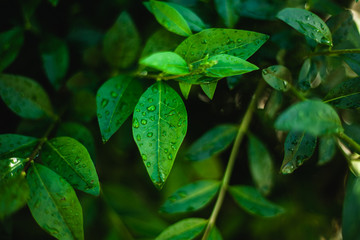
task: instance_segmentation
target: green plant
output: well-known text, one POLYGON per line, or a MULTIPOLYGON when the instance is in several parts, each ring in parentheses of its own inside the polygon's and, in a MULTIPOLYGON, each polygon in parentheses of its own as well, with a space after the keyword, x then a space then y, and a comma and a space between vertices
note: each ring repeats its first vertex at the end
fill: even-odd
MULTIPOLYGON (((0 215, 4 235, 12 228, 6 225, 14 217, 14 225, 25 213, 17 211, 27 205, 34 219, 45 232, 58 239, 84 239, 84 225, 86 238, 103 239, 195 239, 221 239, 236 238, 240 235, 253 239, 270 239, 269 235, 277 233, 280 239, 315 239, 340 235, 339 210, 343 204, 341 233, 345 239, 359 239, 360 235, 357 224, 360 206, 359 191, 360 120, 358 114, 360 103, 360 37, 355 14, 345 10, 337 3, 325 0, 309 1, 234 1, 188 1, 188 5, 203 7, 197 12, 186 6, 186 1, 153 1, 135 3, 128 1, 105 1, 98 10, 102 17, 115 6, 122 10, 111 28, 99 30, 85 13, 93 11, 91 4, 51 1, 44 3, 36 1, 19 1, 22 15, 11 18, 20 24, 0 34, 0 95, 3 101, 5 116, 11 111, 20 117, 8 116, 20 123, 6 125, 0 136, 0 215), (319 154, 317 165, 333 164, 323 180, 313 178, 339 193, 344 187, 335 187, 344 177, 348 178, 344 201, 333 198, 325 211, 315 199, 308 173, 291 174, 305 163, 313 176, 321 169, 310 163, 316 160, 315 151, 319 154), (28 41, 36 44, 44 72, 40 75, 22 62, 31 60, 33 55, 21 51, 33 48, 25 45, 28 41), (56 21, 45 22, 53 13, 67 13, 70 24, 66 38, 59 35, 65 34, 51 28, 56 21), (200 101, 193 96, 196 91, 209 107, 218 105, 215 119, 211 119, 202 106, 192 107, 200 101), (143 17, 147 9, 150 13, 141 32, 131 16, 143 17), (236 216, 237 206, 224 206, 224 201, 234 202, 250 215, 236 216), (311 199, 309 205, 316 214, 301 210, 307 196, 311 199), (318 230, 305 231, 307 221, 315 221, 318 230), (239 163, 247 168, 239 174, 233 174, 239 163), (292 193, 306 196, 298 200, 289 200, 292 193), (91 228, 99 223, 107 230, 99 231, 91 228), (271 227, 266 226, 266 218, 274 219, 271 227), (27 77, 27 73, 40 78, 39 82, 27 77), (223 97, 216 101, 216 88, 223 97), (325 229, 331 219, 335 227, 325 229), (176 158, 179 168, 172 171, 176 158), (240 19, 248 19, 249 23, 240 23, 240 19), (343 158, 351 171, 347 173, 343 158), (283 158, 281 165, 273 160, 283 158), (187 106, 178 92, 189 102, 187 106), (329 182, 335 175, 337 183, 329 182), (298 7, 306 3, 307 10, 298 7), (225 199, 228 193, 234 201, 225 199), (291 230, 278 231, 285 226, 291 230), (230 104, 225 116, 221 115, 230 104), (253 220, 246 224, 245 217, 253 220), (284 195, 283 187, 290 192, 284 195), (159 192, 154 190, 148 178, 159 192), (322 19, 331 15, 326 22, 322 19), (283 175, 277 174, 277 167, 283 175), (251 215, 262 217, 252 219, 251 215)), ((11 5, 12 12, 20 7, 11 5)), ((40 231, 32 236, 43 236, 40 231)))

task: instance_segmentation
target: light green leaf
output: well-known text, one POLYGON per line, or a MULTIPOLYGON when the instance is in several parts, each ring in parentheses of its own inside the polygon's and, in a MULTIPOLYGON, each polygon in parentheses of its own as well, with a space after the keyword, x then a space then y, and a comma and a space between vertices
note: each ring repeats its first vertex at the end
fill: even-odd
POLYGON ((58 137, 52 139, 44 144, 41 154, 41 158, 43 163, 60 175, 65 179, 75 188, 96 196, 100 194, 100 189, 99 180, 93 163, 88 152, 84 146, 75 139, 68 137, 58 137))
POLYGON ((15 113, 20 116, 24 118, 34 119, 38 119, 47 116, 53 116, 52 107, 48 96, 44 89, 38 83, 31 79, 26 77, 14 75, 2 74, 0 76, 0 95, 3 100, 8 107, 15 113))
POLYGON ((237 125, 226 124, 222 124, 224 125, 219 125, 213 128, 207 132, 194 142, 191 146, 187 151, 187 158, 192 161, 198 161, 210 158, 212 156, 219 153, 224 150, 232 143, 236 136, 238 129, 237 125))
POLYGON ((281 170, 282 174, 290 174, 312 156, 316 146, 317 138, 308 133, 302 132, 291 131, 287 136, 284 145, 284 149, 285 155, 282 163, 281 170))
POLYGON ((16 59, 23 44, 24 38, 22 29, 18 27, 13 28, 13 29, 0 33, 0 72, 1 72, 6 68, 16 59))
POLYGON ((205 94, 212 100, 217 86, 218 81, 206 84, 202 84, 200 85, 205 94))
POLYGON ((180 96, 173 89, 163 82, 159 82, 149 87, 143 94, 135 108, 133 116, 133 137, 138 147, 151 180, 158 189, 162 188, 169 174, 180 146, 186 134, 187 128, 187 114, 185 106, 180 96))
POLYGON ((274 170, 272 159, 267 149, 263 143, 257 138, 253 134, 249 134, 248 152, 248 156, 250 171, 253 179, 259 191, 264 194, 268 194, 273 186, 274 170))
POLYGON ((216 227, 215 225, 210 232, 209 236, 208 236, 207 240, 223 240, 223 239, 220 232, 219 231, 216 227))
POLYGON ((190 29, 188 24, 182 15, 173 7, 167 3, 166 2, 156 1, 150 0, 150 5, 151 11, 154 15, 158 22, 168 30, 181 36, 185 36, 186 37, 191 35, 192 33, 190 29))
POLYGON ((114 24, 107 32, 104 37, 103 44, 103 51, 106 59, 110 65, 116 68, 126 68, 132 65, 136 59, 140 46, 141 41, 137 30, 135 25, 130 16, 127 12, 122 12, 119 16, 114 24))
POLYGON ((342 82, 329 91, 327 95, 325 96, 324 101, 325 102, 330 104, 336 107, 344 109, 355 109, 360 107, 360 78, 355 78, 347 80, 346 80, 342 82))
POLYGON ((262 70, 262 76, 265 81, 272 87, 277 90, 282 91, 287 91, 290 87, 289 83, 291 83, 291 79, 292 79, 290 71, 285 67, 281 65, 274 65, 262 70))
POLYGON ((334 109, 329 105, 320 101, 316 100, 307 100, 293 105, 282 113, 277 119, 275 123, 275 128, 286 131, 291 130, 303 132, 307 132, 315 136, 330 134, 335 134, 343 131, 340 119, 338 115, 334 109))
POLYGON ((189 99, 188 98, 191 88, 192 84, 184 82, 179 82, 179 85, 181 92, 185 99, 189 99))
POLYGON ((1 134, 0 137, 0 158, 16 157, 25 158, 29 157, 31 153, 35 147, 38 141, 38 139, 33 137, 31 137, 15 134, 1 134))
POLYGON ((180 221, 170 226, 163 231, 155 240, 180 240, 185 239, 189 240, 193 239, 199 235, 203 230, 205 227, 207 223, 207 219, 197 218, 188 218, 180 221))
POLYGON ((28 202, 28 206, 34 218, 41 228, 53 236, 58 239, 84 239, 82 209, 74 190, 68 182, 51 170, 44 166, 39 164, 33 164, 28 172, 27 179, 30 189, 30 198, 28 202))
POLYGON ((202 20, 192 11, 189 9, 178 4, 169 2, 168 5, 169 5, 178 11, 185 20, 190 28, 192 30, 198 32, 205 29, 206 27, 202 20))
POLYGON ((202 180, 187 185, 180 188, 167 199, 160 209, 161 212, 169 213, 173 213, 188 212, 195 211, 202 208, 208 204, 214 197, 218 191, 220 185, 220 181, 206 180, 202 180))
POLYGON ((182 57, 175 53, 171 52, 160 52, 151 55, 140 61, 140 64, 162 71, 169 74, 179 75, 184 74, 188 74, 189 70, 186 62, 182 57))
POLYGON ((215 3, 215 7, 218 13, 222 19, 226 27, 231 28, 235 27, 234 26, 237 22, 239 18, 239 17, 236 13, 237 8, 238 4, 238 1, 234 0, 215 0, 214 3, 215 3))
POLYGON ((314 62, 309 58, 305 60, 302 66, 300 71, 298 80, 297 84, 299 88, 303 91, 307 91, 311 86, 311 85, 317 76, 318 72, 317 73, 317 68, 314 62))
POLYGON ((318 164, 321 165, 322 165, 330 161, 334 156, 336 152, 336 138, 335 138, 332 136, 324 136, 320 138, 319 145, 319 159, 318 164))
POLYGON ((277 17, 301 33, 319 43, 324 44, 331 46, 333 45, 331 32, 326 24, 323 20, 313 13, 303 9, 293 8, 285 8, 277 14, 277 17))
POLYGON ((274 217, 284 213, 284 209, 281 207, 270 202, 266 199, 254 188, 250 186, 244 186, 238 185, 236 186, 231 186, 229 189, 230 193, 234 199, 236 203, 246 211, 252 214, 258 215, 264 217, 274 217))
POLYGON ((105 82, 99 89, 96 96, 97 110, 97 115, 103 142, 106 142, 120 127, 131 114, 142 92, 142 87, 139 82, 131 77, 124 75, 119 75, 112 78, 105 82))

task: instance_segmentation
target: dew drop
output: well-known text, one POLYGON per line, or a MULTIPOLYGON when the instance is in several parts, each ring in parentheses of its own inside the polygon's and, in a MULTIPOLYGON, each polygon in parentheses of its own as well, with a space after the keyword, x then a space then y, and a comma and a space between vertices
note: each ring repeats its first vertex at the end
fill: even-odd
POLYGON ((143 119, 142 118, 141 123, 142 125, 146 125, 147 124, 147 120, 143 119))
POLYGON ((144 162, 145 161, 147 160, 147 156, 144 154, 141 155, 141 156, 144 162))
POLYGON ((167 153, 168 153, 168 149, 164 149, 164 152, 167 153))
POLYGON ((171 160, 173 159, 173 157, 171 153, 168 155, 168 159, 171 160))
POLYGON ((151 132, 147 133, 147 135, 148 137, 152 137, 154 135, 152 134, 154 133, 151 132))
POLYGON ((77 165, 81 162, 78 160, 77 160, 75 161, 75 165, 77 165))
POLYGON ((205 39, 204 39, 200 42, 203 44, 207 44, 207 40, 205 39))
POLYGON ((155 117, 154 116, 150 116, 150 120, 153 121, 155 120, 155 117))
POLYGON ((114 86, 118 89, 121 89, 121 85, 120 84, 116 84, 116 86, 114 86))
POLYGON ((110 112, 109 111, 105 111, 105 115, 108 116, 110 115, 110 112))
POLYGON ((171 196, 170 198, 169 196, 169 201, 173 203, 174 202, 176 201, 176 197, 175 196, 171 196))
POLYGON ((187 196, 186 192, 182 191, 178 192, 178 194, 181 198, 185 198, 187 196))
POLYGON ((157 108, 153 105, 150 106, 146 109, 149 111, 153 111, 157 108))
POLYGON ((117 93, 113 91, 112 93, 111 91, 111 95, 114 99, 115 98, 119 95, 117 93))
POLYGON ((142 116, 146 116, 146 112, 142 112, 142 116))
POLYGON ((151 103, 153 102, 153 99, 152 98, 148 98, 148 102, 151 103))
POLYGON ((108 100, 107 99, 103 99, 101 103, 101 105, 103 108, 107 106, 108 102, 108 100))
POLYGON ((134 128, 138 128, 139 127, 139 123, 137 119, 138 118, 134 118, 133 122, 133 126, 134 128))
POLYGON ((136 112, 140 112, 140 109, 138 108, 135 109, 136 112))
POLYGON ((146 165, 146 167, 149 167, 147 168, 151 167, 151 162, 147 162, 146 165))
POLYGON ((139 141, 141 140, 141 137, 138 133, 136 136, 136 140, 139 141))

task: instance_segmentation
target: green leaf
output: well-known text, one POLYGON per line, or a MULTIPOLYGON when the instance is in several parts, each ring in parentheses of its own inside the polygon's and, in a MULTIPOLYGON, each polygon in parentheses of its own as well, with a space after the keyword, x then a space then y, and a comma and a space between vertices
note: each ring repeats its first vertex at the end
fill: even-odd
POLYGON ((53 37, 51 37, 41 44, 40 47, 41 55, 46 75, 50 82, 54 87, 57 91, 61 87, 67 72, 69 64, 69 51, 65 42, 60 39, 53 37))
POLYGON ((322 165, 330 161, 334 156, 336 152, 336 138, 335 138, 332 136, 324 136, 320 138, 319 145, 319 159, 318 164, 321 165, 322 165))
POLYGON ((360 107, 360 78, 355 78, 347 80, 346 80, 342 82, 329 91, 327 95, 325 96, 324 101, 325 102, 330 104, 336 107, 344 109, 355 109, 360 107))
POLYGON ((215 0, 214 3, 215 3, 215 7, 218 13, 222 19, 226 27, 231 28, 235 27, 234 26, 237 22, 239 18, 239 17, 236 13, 236 8, 238 5, 238 1, 234 0, 215 0))
POLYGON ((93 91, 88 90, 84 89, 84 90, 75 91, 72 96, 70 100, 69 113, 71 115, 73 119, 83 122, 88 122, 92 120, 96 115, 96 97, 93 91))
POLYGON ((24 38, 22 29, 18 27, 13 28, 13 29, 0 33, 0 72, 1 72, 6 68, 16 59, 23 44, 24 38))
POLYGON ((266 199, 254 188, 250 186, 244 186, 239 185, 235 186, 231 186, 229 189, 230 193, 234 199, 236 203, 246 211, 253 214, 264 217, 274 217, 284 213, 284 209, 281 207, 270 202, 266 199))
POLYGON ((52 107, 48 96, 44 89, 38 83, 31 79, 26 77, 14 75, 2 74, 0 76, 0 95, 3 100, 8 107, 15 113, 21 117, 26 118, 33 119, 37 119, 41 118, 45 116, 53 116, 52 107))
POLYGON ((181 92, 185 99, 189 99, 188 98, 191 88, 192 84, 184 82, 179 82, 179 85, 181 92))
POLYGON ((65 179, 75 188, 90 194, 97 196, 100 194, 100 187, 98 177, 93 163, 88 152, 84 146, 76 140, 69 137, 59 137, 51 139, 44 144, 41 154, 41 158, 43 163, 60 175, 65 179))
POLYGON ((346 54, 342 55, 342 57, 344 60, 357 75, 360 76, 360 54, 358 54, 354 53, 356 54, 346 54))
POLYGON ((35 164, 28 170, 27 180, 30 187, 30 198, 28 202, 28 206, 34 218, 41 228, 53 236, 58 239, 84 239, 82 209, 74 190, 68 182, 51 170, 44 166, 39 164, 35 164))
POLYGON ((154 15, 158 22, 168 30, 181 36, 185 36, 186 37, 191 35, 192 33, 190 29, 188 24, 184 18, 179 12, 179 11, 167 3, 165 2, 156 1, 150 0, 150 5, 151 11, 154 15))
POLYGON ((301 33, 319 43, 324 44, 331 46, 333 45, 332 40, 332 36, 330 31, 328 27, 324 21, 316 15, 308 11, 303 9, 293 8, 285 8, 277 14, 277 17, 301 33))
POLYGON ((240 2, 239 0, 237 5, 235 5, 237 12, 240 16, 250 18, 264 20, 271 20, 275 19, 275 17, 278 11, 282 9, 284 5, 286 5, 287 1, 277 0, 241 0, 240 2))
POLYGON ((215 225, 210 232, 209 236, 208 236, 207 240, 223 240, 223 239, 220 232, 219 231, 216 227, 215 225))
POLYGON ((242 79, 243 79, 242 77, 244 76, 240 75, 237 75, 229 77, 226 78, 228 87, 231 91, 232 90, 239 85, 242 79))
POLYGON ((304 132, 299 132, 291 131, 287 136, 284 145, 284 149, 285 155, 282 163, 281 170, 282 174, 289 174, 291 173, 300 166, 313 155, 316 146, 317 138, 311 135, 304 132))
POLYGON ((162 71, 169 74, 179 75, 184 74, 188 74, 189 70, 186 62, 182 57, 175 53, 171 52, 160 52, 151 55, 140 61, 140 64, 162 71))
POLYGON ((207 132, 194 142, 191 146, 187 151, 187 158, 192 161, 198 161, 210 158, 212 156, 219 153, 224 150, 232 143, 236 136, 238 130, 238 126, 229 124, 222 124, 224 125, 219 125, 213 128, 207 132))
POLYGON ((169 5, 178 11, 185 20, 191 30, 198 32, 202 30, 206 29, 206 27, 202 20, 192 11, 189 9, 178 4, 169 2, 168 5, 169 5))
POLYGON ((2 159, 0 161, 0 183, 5 183, 3 182, 14 177, 15 176, 20 175, 21 171, 23 170, 25 165, 24 165, 27 161, 28 160, 21 158, 14 157, 10 158, 2 159))
POLYGON ((180 96, 173 89, 163 82, 159 82, 149 87, 143 94, 135 108, 133 116, 133 137, 138 147, 151 180, 158 189, 162 188, 169 174, 180 146, 186 134, 187 128, 187 114, 185 106, 180 96))
POLYGON ((343 131, 340 119, 338 115, 334 109, 329 105, 320 101, 316 100, 307 100, 293 105, 282 113, 277 119, 275 123, 275 128, 286 131, 291 130, 303 132, 307 132, 315 136, 330 134, 335 134, 343 131))
POLYGON ((276 90, 282 91, 286 91, 289 90, 292 77, 290 71, 285 67, 281 65, 274 65, 262 70, 262 76, 265 81, 272 87, 276 90))
POLYGON ((217 85, 218 82, 211 82, 213 83, 203 84, 200 85, 205 94, 212 100, 216 89, 217 85))
POLYGON ((207 219, 197 218, 188 218, 180 221, 170 226, 163 231, 155 240, 180 240, 185 239, 189 240, 193 239, 199 235, 203 230, 205 227, 207 223, 207 219))
POLYGON ((47 0, 54 6, 52 7, 56 7, 58 4, 59 0, 47 0))
POLYGON ((35 147, 38 141, 38 139, 33 137, 31 137, 15 134, 1 134, 0 137, 0 158, 12 157, 16 157, 25 158, 29 157, 31 153, 35 147))
POLYGON ((220 185, 219 181, 206 180, 202 180, 187 185, 180 188, 167 199, 160 209, 161 212, 169 213, 174 214, 172 213, 188 212, 195 211, 202 208, 208 204, 214 197, 218 191, 220 185))
POLYGON ((317 73, 317 68, 314 62, 309 58, 305 60, 302 66, 300 71, 298 80, 297 84, 299 88, 303 91, 307 91, 311 86, 317 76, 318 72, 317 73))
POLYGON ((249 165, 251 174, 254 181, 259 191, 264 194, 268 194, 273 186, 274 170, 272 159, 269 152, 264 144, 257 138, 253 134, 249 134, 248 152, 249 165))
POLYGON ((99 89, 96 96, 97 110, 97 115, 103 142, 106 142, 120 127, 131 114, 142 92, 142 87, 139 82, 131 77, 124 75, 119 75, 112 78, 105 82, 99 89))
POLYGON ((115 68, 127 68, 133 64, 137 57, 138 52, 140 48, 140 43, 141 41, 137 29, 130 16, 127 12, 122 12, 119 16, 114 24, 107 32, 104 37, 103 44, 103 49, 104 55, 109 64, 115 68))

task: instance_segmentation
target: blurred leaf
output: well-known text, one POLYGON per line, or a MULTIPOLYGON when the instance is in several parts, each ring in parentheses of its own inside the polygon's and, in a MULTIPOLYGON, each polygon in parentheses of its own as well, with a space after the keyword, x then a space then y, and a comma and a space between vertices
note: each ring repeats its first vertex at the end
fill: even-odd
POLYGON ((308 2, 309 8, 314 9, 317 13, 318 11, 324 14, 337 15, 342 11, 342 8, 338 4, 331 0, 311 0, 308 2))
POLYGON ((333 45, 332 40, 332 36, 330 31, 328 27, 324 21, 316 15, 308 11, 303 9, 293 8, 285 8, 277 14, 277 18, 278 18, 288 24, 295 29, 306 36, 314 40, 319 43, 324 44, 331 46, 333 45))
POLYGON ((202 30, 206 29, 206 27, 202 20, 197 16, 194 12, 187 8, 175 3, 168 3, 168 5, 169 5, 178 11, 185 20, 191 30, 198 32, 202 30))
POLYGON ((340 119, 338 115, 334 109, 329 105, 320 101, 314 100, 307 100, 293 105, 283 112, 277 119, 275 123, 275 128, 286 131, 290 130, 297 131, 301 131, 307 132, 315 136, 329 134, 335 134, 343 131, 340 119))
POLYGON ((272 87, 276 90, 282 91, 286 91, 289 90, 291 81, 292 79, 290 71, 285 67, 281 65, 274 65, 262 70, 262 76, 265 81, 272 87))
POLYGON ((163 82, 158 82, 149 87, 140 98, 133 115, 133 137, 138 147, 151 180, 158 189, 162 188, 170 172, 180 146, 186 134, 187 128, 187 114, 185 106, 181 98, 176 91, 163 82))
POLYGON ((139 82, 135 79, 129 76, 123 75, 119 75, 106 81, 99 89, 96 96, 97 108, 97 115, 103 142, 108 141, 111 136, 116 132, 131 114, 134 110, 136 104, 142 92, 142 87, 139 82))
POLYGON ((65 179, 75 188, 85 192, 96 196, 100 194, 99 180, 94 165, 86 148, 75 139, 68 137, 58 137, 47 141, 43 147, 41 155, 42 162, 65 179))
POLYGON ((209 236, 208 236, 207 240, 223 240, 223 239, 220 232, 219 231, 216 227, 215 225, 210 232, 209 236))
POLYGON ((242 75, 234 75, 236 76, 231 76, 226 78, 227 82, 227 84, 230 90, 232 90, 237 86, 239 85, 242 79, 242 75))
POLYGON ((161 233, 155 240, 174 240, 179 239, 177 240, 184 239, 191 240, 198 236, 203 230, 207 223, 207 219, 197 218, 188 218, 180 221, 170 226, 161 233))
POLYGON ((172 52, 159 52, 151 55, 145 58, 140 61, 140 64, 156 69, 165 73, 176 75, 187 74, 189 73, 189 70, 187 64, 183 58, 177 54, 172 52))
POLYGON ((282 106, 283 102, 283 93, 279 91, 272 91, 272 92, 265 106, 265 115, 269 117, 271 119, 273 119, 279 110, 282 106))
MULTIPOLYGON (((345 134, 347 135, 359 144, 360 144, 360 125, 358 124, 352 124, 350 125, 346 125, 344 126, 345 134)), ((352 148, 354 147, 348 146, 352 151, 356 151, 356 150, 352 148)))
POLYGON ((360 54, 345 54, 341 56, 344 60, 357 75, 360 76, 360 54))
POLYGON ((187 185, 182 187, 170 196, 168 198, 165 202, 160 209, 161 212, 173 214, 174 213, 186 212, 190 212, 195 211, 202 208, 208 204, 215 196, 220 186, 220 182, 211 180, 202 180, 187 185))
POLYGON ((185 99, 189 99, 188 98, 191 88, 192 84, 191 83, 183 82, 179 82, 179 85, 181 92, 185 99))
POLYGON ((54 6, 52 7, 56 7, 58 4, 59 0, 47 0, 54 6))
POLYGON ((234 0, 215 0, 214 3, 215 3, 215 7, 218 13, 222 19, 226 27, 231 28, 233 28, 237 22, 239 18, 239 17, 236 13, 237 8, 239 4, 238 1, 234 0))
POLYGON ((283 3, 286 1, 276 0, 242 0, 236 5, 236 9, 239 15, 245 17, 256 19, 265 20, 270 20, 275 19, 277 12, 283 8, 285 4, 283 3))
POLYGON ((215 127, 208 131, 193 143, 187 151, 187 158, 192 161, 198 161, 207 159, 214 155, 219 153, 224 150, 232 143, 236 136, 238 130, 238 126, 229 124, 222 124, 224 125, 219 125, 215 127))
POLYGON ((33 137, 31 137, 15 134, 1 134, 0 137, 0 158, 16 157, 25 158, 29 157, 31 153, 35 147, 38 141, 38 139, 33 137))
POLYGON ((317 68, 314 62, 309 58, 305 60, 302 66, 300 71, 298 80, 297 84, 299 88, 303 91, 308 91, 311 86, 311 85, 317 76, 318 72, 317 73, 317 68))
POLYGON ((93 92, 92 92, 88 90, 80 90, 75 92, 74 93, 70 102, 70 113, 71 117, 78 121, 87 122, 91 121, 96 115, 96 98, 93 92))
POLYGON ((43 88, 38 83, 31 79, 26 77, 14 75, 2 74, 0 76, 0 95, 3 100, 8 107, 15 113, 20 116, 24 118, 34 119, 38 119, 47 116, 53 116, 52 108, 49 97, 43 88))
POLYGON ((13 28, 13 29, 0 33, 0 72, 1 72, 11 64, 16 58, 17 57, 22 46, 24 41, 23 30, 18 27, 13 28))
POLYGON ((230 193, 234 199, 236 203, 246 211, 252 214, 264 217, 274 217, 283 213, 284 213, 284 209, 281 207, 272 203, 267 200, 254 188, 250 186, 244 186, 238 185, 236 186, 231 186, 229 189, 230 193))
POLYGON ((360 78, 354 78, 342 82, 329 91, 327 95, 325 96, 324 101, 325 102, 335 106, 336 107, 344 109, 355 109, 360 107, 360 78))
POLYGON ((319 143, 319 157, 318 164, 321 165, 322 165, 330 161, 334 156, 336 152, 336 139, 332 136, 324 136, 320 138, 319 143))
POLYGON ((300 132, 290 131, 287 136, 284 145, 284 149, 285 155, 282 163, 281 170, 282 174, 289 174, 291 173, 300 166, 313 155, 316 146, 317 138, 311 135, 304 132, 300 132))
POLYGON ((216 89, 217 85, 218 82, 211 82, 213 83, 203 84, 200 85, 205 94, 212 100, 216 89))
POLYGON ((58 239, 84 239, 82 209, 74 190, 68 182, 51 170, 44 166, 39 164, 33 164, 28 172, 27 179, 30 189, 30 198, 28 202, 28 206, 34 218, 41 228, 53 236, 58 239))

